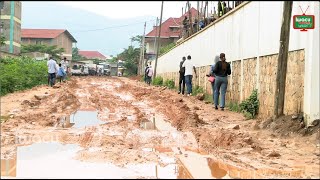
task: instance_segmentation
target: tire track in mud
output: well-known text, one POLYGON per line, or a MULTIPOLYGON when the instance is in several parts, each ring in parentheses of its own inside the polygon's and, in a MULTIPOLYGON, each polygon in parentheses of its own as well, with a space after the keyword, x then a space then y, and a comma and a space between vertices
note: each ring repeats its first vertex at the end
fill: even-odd
MULTIPOLYGON (((274 147, 267 139, 261 139, 253 134, 248 132, 241 126, 240 130, 225 127, 234 123, 242 124, 243 118, 239 115, 228 111, 222 112, 213 111, 207 105, 203 105, 196 100, 175 95, 175 92, 155 87, 149 87, 136 82, 121 78, 74 77, 67 83, 62 85, 58 91, 41 100, 29 99, 30 103, 21 106, 21 111, 14 116, 10 121, 1 124, 1 158, 8 158, 17 146, 15 143, 17 130, 23 135, 31 136, 35 135, 40 136, 50 135, 55 136, 58 141, 64 144, 79 144, 83 149, 77 155, 76 159, 94 162, 112 162, 118 165, 124 165, 130 163, 159 162, 158 152, 145 152, 140 149, 144 147, 153 147, 172 137, 160 135, 153 130, 145 130, 140 128, 140 122, 150 119, 153 113, 159 113, 165 115, 165 119, 180 132, 192 132, 199 143, 200 149, 189 149, 193 151, 219 155, 222 161, 238 164, 245 168, 251 168, 263 164, 268 170, 268 167, 283 168, 288 167, 287 163, 281 162, 282 158, 270 158, 265 156, 269 153, 269 146, 274 147), (93 128, 81 129, 52 128, 59 119, 81 109, 93 111, 97 111, 100 118, 107 123, 93 128)), ((276 148, 281 154, 288 153, 291 149, 276 148)), ((315 160, 306 155, 313 162, 315 160)))

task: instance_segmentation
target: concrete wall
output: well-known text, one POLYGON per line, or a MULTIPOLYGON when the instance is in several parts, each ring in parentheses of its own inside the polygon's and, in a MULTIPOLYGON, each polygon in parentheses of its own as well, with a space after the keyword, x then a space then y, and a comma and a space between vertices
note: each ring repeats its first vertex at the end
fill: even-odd
MULTIPOLYGON (((228 93, 227 101, 242 101, 250 95, 252 89, 257 88, 259 93, 261 109, 259 114, 266 117, 270 115, 273 109, 273 104, 275 80, 276 60, 279 49, 279 43, 283 6, 283 2, 257 2, 253 1, 244 3, 237 8, 230 12, 225 16, 198 33, 192 36, 159 58, 157 70, 157 75, 168 77, 170 73, 177 75, 181 58, 183 56, 191 55, 195 65, 199 68, 203 67, 207 68, 213 62, 214 56, 222 52, 226 53, 227 61, 231 63, 232 69, 232 74, 229 78, 228 93)), ((294 2, 292 15, 302 14, 299 5, 304 9, 310 6, 306 14, 314 14, 316 19, 316 25, 314 30, 308 30, 308 32, 303 32, 293 29, 291 21, 288 69, 286 91, 285 106, 285 113, 289 114, 301 111, 305 113, 305 117, 308 123, 315 119, 319 119, 319 31, 319 27, 317 24, 319 16, 319 2, 294 2)), ((208 91, 208 82, 201 85, 208 91)), ((204 81, 200 75, 200 82, 204 81)))
POLYGON ((1 35, 5 37, 5 45, 0 48, 3 52, 11 53, 16 54, 16 55, 20 53, 21 43, 21 2, 19 1, 4 1, 4 7, 5 8, 1 9, 0 24, 3 24, 2 32, 1 35))

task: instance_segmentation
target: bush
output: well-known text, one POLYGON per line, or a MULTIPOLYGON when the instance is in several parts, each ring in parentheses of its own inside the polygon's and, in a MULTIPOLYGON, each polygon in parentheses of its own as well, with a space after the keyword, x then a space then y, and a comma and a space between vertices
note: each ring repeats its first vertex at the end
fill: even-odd
POLYGON ((229 110, 232 111, 237 112, 241 112, 239 104, 237 103, 230 102, 228 105, 229 110))
POLYGON ((31 58, 26 57, 22 57, 16 58, 7 57, 1 59, 0 66, 1 71, 0 76, 0 83, 1 87, 0 94, 2 96, 15 91, 23 90, 31 88, 35 86, 48 83, 48 78, 46 61, 37 61, 31 58))
POLYGON ((175 88, 175 84, 174 80, 167 80, 164 82, 164 86, 168 87, 170 89, 174 89, 175 88))
POLYGON ((145 81, 145 76, 143 75, 141 75, 140 81, 143 82, 145 81))
POLYGON ((252 93, 248 99, 240 103, 240 109, 242 113, 244 113, 246 117, 251 119, 256 117, 255 116, 258 114, 259 107, 259 103, 257 90, 255 89, 252 93))
POLYGON ((197 85, 198 86, 193 87, 192 90, 192 95, 195 96, 198 94, 203 93, 204 93, 204 89, 201 87, 197 85))
POLYGON ((157 78, 156 76, 152 83, 154 85, 162 86, 163 84, 163 78, 159 76, 157 78))

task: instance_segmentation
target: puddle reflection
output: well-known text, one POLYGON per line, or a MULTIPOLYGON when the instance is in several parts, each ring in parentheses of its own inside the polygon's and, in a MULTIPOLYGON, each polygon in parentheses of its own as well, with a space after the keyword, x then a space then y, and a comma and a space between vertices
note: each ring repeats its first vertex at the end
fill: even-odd
MULTIPOLYGON (((92 163, 81 161, 74 159, 78 151, 83 150, 80 146, 73 144, 63 144, 55 142, 48 143, 38 143, 27 146, 21 146, 17 148, 16 155, 16 159, 6 160, 1 159, 1 178, 11 177, 22 178, 100 178, 137 178, 141 177, 143 178, 150 177, 164 179, 172 178, 177 179, 177 169, 175 164, 170 164, 163 167, 156 163, 133 164, 129 164, 124 167, 119 167, 111 163, 92 163)), ((169 160, 162 157, 166 162, 169 160)), ((93 148, 89 149, 93 151, 93 148)))
POLYGON ((66 123, 65 127, 83 128, 84 127, 93 126, 103 124, 105 124, 105 122, 98 119, 98 112, 96 111, 77 111, 76 113, 71 115, 70 118, 66 118, 66 123))

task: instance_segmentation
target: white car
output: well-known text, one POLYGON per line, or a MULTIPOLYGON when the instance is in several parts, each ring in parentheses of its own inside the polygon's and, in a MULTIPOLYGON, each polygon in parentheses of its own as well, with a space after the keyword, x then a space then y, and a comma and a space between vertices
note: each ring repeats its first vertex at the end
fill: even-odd
POLYGON ((84 65, 74 64, 71 69, 71 75, 85 75, 85 76, 89 75, 89 67, 86 65, 84 65))

